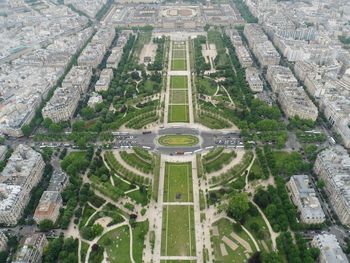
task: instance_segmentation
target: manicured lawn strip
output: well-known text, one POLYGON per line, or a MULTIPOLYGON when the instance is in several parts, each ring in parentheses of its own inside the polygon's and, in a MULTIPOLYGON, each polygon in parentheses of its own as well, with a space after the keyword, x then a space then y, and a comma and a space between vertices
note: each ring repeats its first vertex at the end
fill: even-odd
POLYGON ((81 220, 79 224, 79 229, 84 226, 88 219, 96 210, 92 207, 90 205, 86 204, 84 208, 81 220))
POLYGON ((203 156, 203 160, 204 162, 208 162, 213 160, 217 158, 224 150, 224 148, 222 147, 218 147, 216 148, 215 148, 211 150, 206 154, 203 156))
POLYGON ((137 155, 141 158, 146 161, 152 162, 153 158, 153 156, 146 150, 140 147, 135 146, 134 148, 133 146, 133 149, 136 155, 137 155))
POLYGON ((145 236, 147 234, 149 226, 149 224, 148 220, 142 222, 136 223, 134 227, 132 227, 133 239, 133 255, 135 262, 142 262, 142 258, 143 248, 145 236))
POLYGON ((228 128, 232 126, 229 122, 223 119, 218 117, 218 116, 207 111, 200 110, 197 117, 196 122, 197 122, 212 129, 221 129, 228 128))
POLYGON ((125 151, 121 151, 120 154, 121 158, 129 165, 142 172, 145 173, 149 174, 153 170, 153 166, 152 163, 147 162, 140 158, 134 153, 128 153, 125 151))
POLYGON ((138 129, 140 129, 148 124, 149 124, 158 120, 159 116, 157 115, 157 111, 154 110, 143 114, 138 115, 131 119, 126 125, 127 128, 138 129))
POLYGON ((148 185, 151 181, 149 179, 138 175, 128 170, 117 161, 111 151, 107 151, 104 155, 106 161, 110 168, 117 174, 123 178, 131 182, 135 182, 135 183, 148 185))
POLYGON ((234 151, 230 152, 222 152, 220 155, 208 162, 204 162, 204 164, 203 165, 206 172, 209 173, 220 170, 221 169, 226 165, 230 163, 237 155, 234 151))
POLYGON ((173 89, 187 89, 188 87, 188 83, 187 76, 170 76, 170 88, 173 89))
POLYGON ((194 214, 193 210, 193 206, 181 206, 173 205, 171 206, 164 206, 163 213, 162 242, 161 240, 161 255, 168 256, 194 256, 195 254, 194 214))
POLYGON ((155 162, 154 169, 153 176, 154 174, 153 181, 152 197, 156 202, 158 199, 159 184, 160 168, 160 155, 156 155, 155 157, 154 164, 155 162))
MULTIPOLYGON (((244 247, 231 237, 230 235, 233 231, 233 224, 227 219, 221 219, 213 225, 218 226, 219 236, 212 235, 212 238, 211 238, 214 250, 214 255, 217 262, 229 263, 236 262, 247 262, 247 258, 244 253, 245 251, 244 247), (232 240, 239 247, 234 251, 221 240, 225 236, 232 240), (226 257, 221 254, 220 244, 224 243, 228 254, 226 257)), ((248 242, 253 250, 253 252, 255 248, 252 243, 250 239, 246 239, 244 234, 236 233, 248 242)))
POLYGON ((186 57, 186 50, 182 50, 177 49, 173 50, 172 58, 179 59, 185 59, 186 57))
POLYGON ((187 70, 186 59, 172 59, 172 65, 171 70, 176 71, 180 71, 184 70, 183 71, 187 70))
POLYGON ((173 42, 173 44, 172 49, 175 50, 185 50, 186 48, 186 44, 183 42, 173 42))
POLYGON ((188 105, 169 105, 169 115, 168 120, 170 123, 173 122, 189 122, 189 118, 188 105))
POLYGON ((231 180, 238 177, 246 170, 253 158, 253 154, 250 150, 244 153, 244 154, 241 161, 224 174, 220 174, 219 176, 215 177, 212 178, 211 183, 214 186, 220 184, 228 183, 231 180))
POLYGON ((161 136, 158 141, 159 143, 160 144, 164 146, 193 146, 198 144, 199 142, 199 141, 198 137, 191 135, 163 135, 165 136, 161 136))
POLYGON ((118 228, 107 233, 98 241, 98 244, 102 245, 105 249, 108 255, 110 261, 116 263, 129 263, 131 262, 130 255, 130 240, 129 229, 127 226, 123 226, 119 228, 118 228))
POLYGON ((165 168, 164 194, 164 202, 193 202, 192 176, 192 170, 191 163, 168 163, 167 161, 165 168), (181 199, 176 199, 176 194, 181 195, 181 199))
POLYGON ((196 261, 183 260, 179 261, 181 260, 162 260, 159 262, 164 263, 195 263, 196 261))
POLYGON ((170 90, 170 104, 187 104, 188 102, 188 94, 187 90, 170 90))

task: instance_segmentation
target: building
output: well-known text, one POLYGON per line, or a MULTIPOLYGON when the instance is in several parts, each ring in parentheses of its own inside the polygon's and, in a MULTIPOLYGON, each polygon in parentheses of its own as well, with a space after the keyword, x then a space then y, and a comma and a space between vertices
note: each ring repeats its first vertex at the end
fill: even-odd
POLYGON ((4 160, 8 149, 7 146, 3 145, 0 145, 0 161, 4 160))
POLYGON ((52 175, 50 181, 47 191, 56 191, 60 192, 64 190, 68 183, 68 179, 67 174, 60 170, 55 170, 52 175))
POLYGON ((287 186, 291 194, 292 199, 294 204, 298 207, 300 214, 301 221, 307 224, 322 224, 325 220, 325 215, 322 209, 319 201, 316 195, 315 191, 310 185, 310 181, 308 175, 293 175, 287 184, 287 186))
POLYGON ((95 108, 96 105, 103 102, 103 99, 101 95, 97 93, 93 92, 91 95, 91 96, 88 101, 87 105, 91 108, 95 108))
POLYGON ((79 100, 80 96, 79 90, 72 87, 63 87, 55 90, 53 97, 49 101, 42 110, 43 118, 50 118, 54 122, 58 122, 70 120, 73 116, 78 105, 79 100))
POLYGON ((263 83, 259 75, 259 74, 258 70, 254 67, 250 67, 245 70, 246 80, 250 88, 253 93, 262 92, 263 90, 263 83))
POLYGON ((236 47, 236 53, 240 63, 243 68, 251 67, 253 65, 253 61, 250 55, 250 54, 245 46, 241 45, 236 47))
POLYGON ((30 191, 38 184, 42 177, 45 164, 42 158, 41 154, 31 149, 30 147, 20 144, 9 159, 4 169, 0 175, 0 224, 11 225, 15 225, 21 216, 24 209, 30 199, 30 191))
POLYGON ((292 118, 298 116, 302 119, 310 120, 315 121, 318 116, 318 110, 306 93, 302 87, 286 87, 279 92, 278 96, 278 100, 280 104, 283 111, 288 118, 292 118))
POLYGON ((273 91, 277 93, 281 91, 283 89, 287 87, 296 87, 298 86, 298 82, 296 78, 294 76, 291 70, 287 67, 285 67, 277 65, 273 65, 268 67, 267 72, 267 79, 273 91))
POLYGON ((7 248, 7 242, 8 240, 6 236, 3 231, 0 231, 0 252, 3 251, 5 251, 7 248))
POLYGON ((37 234, 33 234, 24 238, 21 242, 20 248, 19 249, 16 253, 14 258, 13 263, 40 263, 42 259, 43 252, 45 247, 48 243, 45 234, 41 233, 37 234))
POLYGON ((92 69, 89 67, 73 66, 71 70, 68 73, 62 83, 62 87, 71 87, 74 89, 78 89, 78 90, 80 94, 84 94, 87 90, 89 86, 92 75, 92 69))
POLYGON ((54 223, 55 223, 59 215, 59 210, 62 206, 62 199, 60 193, 56 191, 44 191, 40 199, 38 206, 37 206, 33 217, 36 222, 39 223, 43 220, 46 219, 50 220, 54 223))
POLYGON ((110 68, 106 68, 107 69, 103 69, 101 72, 99 80, 96 82, 95 87, 95 91, 98 92, 104 91, 108 90, 110 83, 114 76, 113 75, 113 70, 110 68))
POLYGON ((314 171, 325 183, 325 189, 328 195, 330 203, 333 209, 337 215, 341 223, 345 225, 350 225, 350 158, 346 150, 340 145, 336 145, 319 153, 316 159, 314 166, 314 171))
POLYGON ((320 263, 346 263, 348 262, 347 258, 339 244, 337 240, 335 235, 331 234, 325 234, 327 233, 323 234, 320 234, 315 236, 311 242, 312 246, 320 249, 320 253, 319 260, 320 263))

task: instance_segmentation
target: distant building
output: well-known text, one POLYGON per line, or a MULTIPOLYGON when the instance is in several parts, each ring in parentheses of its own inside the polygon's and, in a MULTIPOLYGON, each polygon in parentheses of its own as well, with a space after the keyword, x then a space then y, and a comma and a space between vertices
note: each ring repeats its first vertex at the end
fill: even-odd
POLYGON ((291 194, 293 202, 298 208, 300 215, 301 221, 307 224, 322 224, 325 220, 325 215, 322 209, 319 201, 317 197, 314 189, 309 185, 310 183, 309 177, 306 175, 293 175, 287 184, 287 186, 291 194))
POLYGON ((62 199, 60 193, 56 191, 44 191, 40 199, 38 206, 37 206, 33 217, 36 222, 39 223, 43 220, 46 219, 50 220, 55 223, 59 215, 59 210, 62 206, 62 199))
POLYGON ((259 73, 255 67, 250 67, 246 69, 245 73, 246 77, 246 80, 252 92, 254 93, 263 91, 263 83, 259 75, 259 73))
POLYGON ((0 251, 5 251, 7 248, 7 243, 8 239, 7 238, 3 231, 0 230, 0 251))
POLYGON ((320 253, 319 262, 322 263, 348 263, 348 261, 346 256, 342 250, 334 234, 320 234, 320 235, 316 235, 311 242, 312 246, 320 249, 320 253))
POLYGON ((346 150, 342 146, 337 145, 323 151, 319 153, 316 159, 314 166, 314 171, 325 183, 325 189, 328 195, 331 204, 341 223, 345 225, 350 225, 350 158, 346 150))
POLYGON ((8 149, 7 146, 4 145, 0 145, 0 161, 4 160, 5 157, 8 149))
POLYGON ((39 233, 40 234, 35 234, 25 237, 21 242, 20 248, 19 249, 16 253, 14 258, 13 263, 41 263, 44 248, 48 243, 45 234, 39 233))
POLYGON ((55 170, 52 175, 50 181, 47 191, 56 191, 60 192, 64 190, 68 183, 68 179, 67 174, 60 170, 55 170))
POLYGON ((279 65, 273 65, 268 67, 267 72, 267 79, 273 91, 277 93, 287 87, 296 87, 298 86, 298 82, 296 78, 294 76, 292 72, 288 67, 284 67, 279 65))

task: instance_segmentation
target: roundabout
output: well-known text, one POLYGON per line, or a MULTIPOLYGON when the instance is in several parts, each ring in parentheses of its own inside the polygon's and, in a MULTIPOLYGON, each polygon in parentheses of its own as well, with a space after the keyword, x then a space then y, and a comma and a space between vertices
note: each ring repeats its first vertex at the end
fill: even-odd
POLYGON ((174 135, 168 134, 170 135, 163 135, 158 138, 157 141, 159 145, 167 147, 180 147, 178 146, 185 147, 189 147, 198 145, 200 140, 199 139, 198 137, 193 135, 187 134, 188 135, 172 134, 174 135))

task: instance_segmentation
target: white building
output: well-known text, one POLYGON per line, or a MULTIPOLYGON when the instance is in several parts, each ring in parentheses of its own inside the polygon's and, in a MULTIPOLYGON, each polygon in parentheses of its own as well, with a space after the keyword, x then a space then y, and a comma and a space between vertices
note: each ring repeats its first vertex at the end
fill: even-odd
POLYGON ((259 75, 259 74, 258 70, 254 67, 248 67, 245 72, 246 78, 246 80, 250 88, 253 93, 262 92, 263 90, 263 83, 259 75))
POLYGON ((42 259, 43 252, 45 247, 48 243, 45 234, 41 233, 37 234, 34 234, 26 237, 21 241, 21 245, 19 249, 16 253, 14 258, 13 263, 40 263, 42 259))
POLYGON ((9 159, 4 169, 0 175, 0 223, 7 225, 15 225, 21 216, 24 209, 30 199, 30 192, 38 183, 41 179, 45 164, 40 154, 29 147, 24 145, 19 145, 9 159))
POLYGON ((285 67, 277 65, 273 65, 268 67, 267 72, 267 79, 270 84, 273 91, 277 93, 281 91, 283 89, 287 87, 296 87, 298 86, 298 82, 296 78, 294 76, 291 70, 287 67, 285 67))
POLYGON ((97 93, 93 92, 91 95, 91 96, 88 101, 87 105, 91 108, 95 108, 96 105, 103 102, 103 99, 101 95, 97 93))
POLYGON ((307 224, 322 224, 325 220, 325 215, 322 209, 319 201, 316 195, 315 191, 310 185, 310 181, 308 175, 293 175, 287 184, 287 186, 291 194, 293 202, 298 208, 300 215, 301 221, 307 224))
POLYGON ((337 145, 323 151, 319 153, 316 159, 314 166, 314 171, 325 183, 325 188, 329 198, 331 204, 341 223, 345 225, 350 225, 350 158, 346 150, 342 146, 337 145))
POLYGON ((0 251, 5 251, 7 248, 7 243, 8 239, 7 238, 3 231, 0 230, 0 251))
POLYGON ((287 87, 279 91, 278 100, 280 104, 283 111, 288 118, 292 118, 298 116, 302 119, 306 119, 314 121, 318 118, 318 110, 306 93, 302 87, 287 87))
POLYGON ((113 70, 109 68, 105 68, 107 69, 103 69, 101 72, 99 80, 96 82, 95 87, 95 91, 98 92, 104 91, 108 90, 110 83, 114 76, 113 75, 113 70))
POLYGON ((320 250, 319 262, 322 263, 348 263, 348 262, 347 258, 339 244, 337 239, 336 239, 335 235, 331 234, 319 234, 314 237, 311 243, 313 247, 319 248, 320 250))

